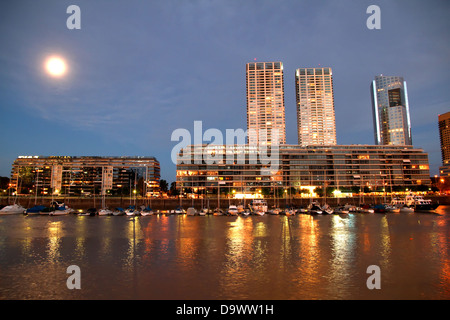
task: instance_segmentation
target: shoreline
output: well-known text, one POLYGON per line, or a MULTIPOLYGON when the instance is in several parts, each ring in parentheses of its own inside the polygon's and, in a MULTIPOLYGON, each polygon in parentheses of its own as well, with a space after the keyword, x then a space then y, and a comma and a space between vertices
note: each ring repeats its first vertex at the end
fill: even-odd
MULTIPOLYGON (((210 209, 218 207, 218 198, 198 199, 168 199, 150 199, 123 197, 105 197, 105 206, 111 208, 121 207, 126 208, 131 205, 139 206, 143 205, 148 206, 155 210, 167 210, 174 209, 179 206, 184 208, 193 207, 199 210, 204 207, 208 207, 208 200, 210 209)), ((326 203, 333 207, 345 204, 358 205, 361 203, 374 205, 383 203, 390 202, 390 198, 381 196, 365 196, 362 198, 357 197, 347 198, 300 198, 291 199, 281 198, 276 199, 270 198, 265 200, 270 208, 276 205, 282 209, 288 205, 297 207, 306 206, 312 201, 318 201, 322 204, 326 203)), ((102 208, 102 198, 98 197, 87 198, 73 197, 45 197, 36 199, 31 196, 25 196, 16 198, 16 202, 27 208, 33 207, 35 204, 40 205, 49 205, 52 200, 64 203, 74 209, 102 208)), ((243 204, 245 200, 239 199, 234 199, 220 198, 220 208, 227 208, 231 205, 236 205, 243 204)), ((450 196, 425 196, 425 198, 431 199, 433 203, 438 203, 441 205, 450 205, 450 196)), ((9 205, 15 202, 13 197, 0 197, 0 205, 9 205)), ((249 204, 252 199, 246 199, 244 204, 249 204)))

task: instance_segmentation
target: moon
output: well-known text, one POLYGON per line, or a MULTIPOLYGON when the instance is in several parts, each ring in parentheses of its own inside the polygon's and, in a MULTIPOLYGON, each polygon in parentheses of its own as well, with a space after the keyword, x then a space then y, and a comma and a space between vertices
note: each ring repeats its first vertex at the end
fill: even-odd
POLYGON ((45 64, 45 68, 48 74, 49 74, 54 77, 59 77, 63 76, 66 72, 67 68, 67 66, 65 62, 62 58, 56 56, 52 56, 47 59, 45 64))

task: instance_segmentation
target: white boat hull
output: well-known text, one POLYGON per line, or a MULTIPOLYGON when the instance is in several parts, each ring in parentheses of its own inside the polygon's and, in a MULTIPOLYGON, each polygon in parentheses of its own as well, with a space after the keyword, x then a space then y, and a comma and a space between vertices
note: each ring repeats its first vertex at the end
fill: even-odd
POLYGON ((110 210, 106 209, 103 209, 99 211, 98 214, 100 216, 108 216, 113 214, 114 213, 110 210))
POLYGON ((71 212, 68 210, 55 210, 57 211, 52 211, 48 213, 48 215, 55 216, 67 215, 71 212))
POLYGON ((24 213, 26 209, 23 207, 19 205, 15 204, 15 205, 6 206, 0 210, 0 215, 9 215, 18 214, 22 214, 24 213))

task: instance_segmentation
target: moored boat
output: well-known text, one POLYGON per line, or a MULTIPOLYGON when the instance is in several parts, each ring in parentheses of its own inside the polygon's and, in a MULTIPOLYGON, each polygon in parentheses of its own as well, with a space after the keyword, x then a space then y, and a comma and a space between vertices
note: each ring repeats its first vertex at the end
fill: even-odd
POLYGON ((102 208, 104 209, 100 209, 98 213, 99 216, 108 216, 113 214, 113 211, 108 208, 102 208))
POLYGON ((194 216, 197 215, 197 210, 193 207, 189 207, 187 210, 186 215, 190 216, 194 216))
POLYGON ((32 207, 25 210, 24 214, 27 215, 39 215, 41 211, 45 209, 46 207, 42 205, 36 205, 32 207))
POLYGON ((144 208, 143 208, 140 213, 142 216, 146 216, 153 215, 154 213, 154 211, 148 206, 144 208))
POLYGON ((253 214, 260 215, 264 215, 268 210, 267 202, 265 200, 259 199, 253 199, 250 204, 249 206, 253 214))
POLYGON ((341 206, 334 209, 334 214, 348 214, 350 212, 348 208, 344 206, 341 206))
POLYGON ((385 207, 386 211, 390 213, 399 213, 400 211, 400 207, 396 206, 397 205, 386 204, 385 207))
POLYGON ((237 206, 233 205, 230 205, 227 211, 227 213, 230 215, 234 215, 232 216, 238 215, 238 210, 237 206))
POLYGON ((388 212, 385 205, 381 204, 376 204, 378 205, 375 205, 373 209, 375 213, 386 213, 388 212))
POLYGON ((48 215, 53 216, 67 215, 73 212, 73 209, 61 207, 58 208, 54 210, 49 212, 48 215))
POLYGON ((423 196, 410 194, 403 198, 393 198, 391 202, 392 205, 396 205, 400 208, 400 212, 413 212, 411 211, 419 212, 434 211, 440 205, 437 203, 432 203, 431 199, 424 199, 423 196))
POLYGON ((175 209, 171 211, 173 212, 170 213, 175 214, 184 214, 186 213, 186 209, 185 211, 181 206, 179 206, 175 209))
POLYGON ((412 207, 404 205, 404 206, 400 208, 399 212, 404 213, 409 213, 414 212, 414 207, 412 207))
POLYGON ((432 203, 431 199, 425 199, 421 196, 416 196, 415 195, 413 204, 415 213, 416 212, 429 211, 433 211, 439 207, 439 204, 435 203, 432 203))
POLYGON ((322 213, 325 214, 333 214, 334 212, 334 211, 328 204, 324 204, 321 209, 322 209, 322 213))
POLYGON ((6 206, 0 210, 0 215, 9 215, 18 214, 22 214, 24 213, 26 209, 22 206, 18 204, 12 204, 14 205, 10 205, 6 206))
POLYGON ((120 216, 125 215, 124 209, 120 207, 118 207, 113 211, 113 215, 116 216, 120 216))
POLYGON ((356 211, 360 213, 374 213, 375 211, 374 209, 369 206, 369 205, 366 204, 359 207, 356 207, 356 211))
POLYGON ((260 210, 255 210, 253 213, 254 215, 263 216, 265 215, 265 211, 258 209, 260 210))
POLYGON ((279 208, 273 208, 267 211, 267 213, 271 215, 277 215, 281 214, 282 210, 279 208))
POLYGON ((312 215, 318 214, 322 214, 322 210, 320 206, 317 202, 311 202, 307 209, 309 214, 314 214, 312 215))
POLYGON ((294 211, 296 211, 296 213, 304 214, 308 213, 308 209, 303 207, 302 205, 301 207, 300 207, 294 211))
POLYGON ((81 210, 81 212, 77 214, 80 216, 96 216, 98 212, 96 208, 90 208, 86 210, 81 210))
POLYGON ((130 206, 126 209, 125 210, 125 214, 128 216, 135 216, 140 215, 140 211, 134 206, 130 206))
POLYGON ((288 216, 294 216, 296 212, 294 208, 290 207, 286 207, 284 211, 284 214, 288 216))

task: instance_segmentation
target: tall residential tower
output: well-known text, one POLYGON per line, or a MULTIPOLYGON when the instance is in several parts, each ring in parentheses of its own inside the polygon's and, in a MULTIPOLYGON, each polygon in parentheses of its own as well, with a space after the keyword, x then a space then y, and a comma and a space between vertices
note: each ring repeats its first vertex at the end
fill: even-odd
POLYGON ((374 128, 375 144, 380 145, 412 145, 411 129, 407 88, 406 83, 402 77, 394 76, 385 76, 381 75, 375 77, 371 85, 372 105, 374 128))
POLYGON ((301 146, 318 145, 336 145, 336 132, 334 102, 332 72, 331 68, 298 68, 295 76, 296 82, 297 119, 298 125, 298 144, 301 146))
POLYGON ((285 119, 284 91, 283 66, 282 62, 254 62, 246 65, 247 110, 247 118, 248 140, 248 144, 265 144, 270 145, 277 140, 278 144, 286 144, 285 119))

